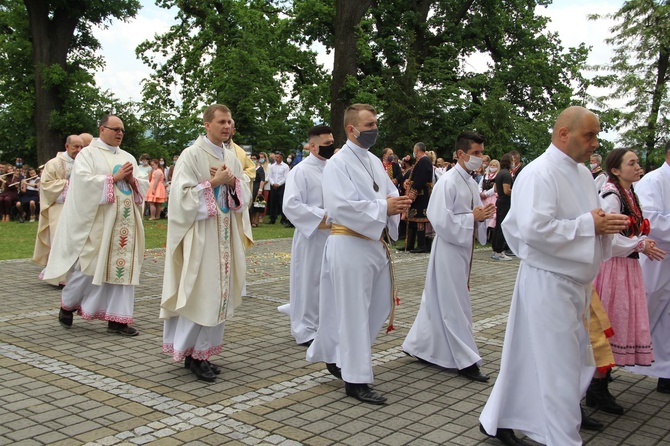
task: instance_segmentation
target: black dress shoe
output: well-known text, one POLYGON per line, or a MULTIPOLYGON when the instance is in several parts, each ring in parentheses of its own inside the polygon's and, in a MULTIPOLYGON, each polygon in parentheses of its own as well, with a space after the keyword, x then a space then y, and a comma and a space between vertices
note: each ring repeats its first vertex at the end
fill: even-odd
POLYGON ((580 405, 581 417, 581 428, 587 430, 597 431, 601 431, 604 427, 603 423, 595 419, 589 417, 586 413, 584 409, 580 405))
MULTIPOLYGON (((210 368, 215 375, 220 375, 221 371, 220 367, 215 365, 208 361, 205 361, 209 363, 210 368)), ((192 361, 192 357, 190 356, 186 356, 184 362, 184 368, 190 368, 191 363, 192 361)))
POLYGON ((216 374, 212 370, 208 361, 204 360, 200 360, 192 359, 190 366, 191 371, 195 374, 198 379, 209 382, 214 382, 216 379, 216 374))
POLYGON ((135 336, 139 335, 139 331, 132 327, 128 326, 128 324, 115 322, 113 321, 108 321, 107 333, 114 333, 119 334, 123 336, 135 336))
POLYGON ((427 253, 428 251, 424 248, 416 248, 411 250, 410 253, 427 253))
POLYGON ((462 376, 466 377, 474 381, 481 382, 486 382, 490 379, 488 376, 481 373, 479 368, 477 364, 474 364, 466 368, 458 370, 458 374, 462 376))
POLYGON ((342 379, 341 370, 336 364, 332 363, 326 363, 326 367, 329 373, 335 377, 341 380, 342 379))
POLYGON ((510 446, 530 446, 528 443, 516 437, 514 432, 512 429, 500 428, 497 429, 496 435, 489 435, 480 423, 479 428, 481 433, 491 438, 496 438, 504 444, 510 446))
POLYGON ((386 403, 387 398, 378 393, 373 390, 366 384, 354 384, 345 382, 345 390, 347 395, 352 397, 362 402, 378 405, 382 405, 386 403))
POLYGON ((58 319, 59 323, 65 328, 70 329, 73 323, 73 311, 64 310, 62 307, 59 312, 58 319))
POLYGON ((670 378, 659 378, 658 380, 657 387, 657 391, 661 393, 668 394, 670 394, 670 378))
POLYGON ((310 340, 300 344, 299 345, 306 347, 312 346, 310 345, 313 343, 313 339, 310 340))

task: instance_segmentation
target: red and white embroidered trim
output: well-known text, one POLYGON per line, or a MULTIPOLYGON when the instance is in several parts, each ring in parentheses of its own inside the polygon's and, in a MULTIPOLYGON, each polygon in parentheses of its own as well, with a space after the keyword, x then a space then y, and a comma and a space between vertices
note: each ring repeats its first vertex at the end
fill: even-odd
POLYGON ((111 204, 115 202, 114 181, 114 179, 112 175, 107 175, 104 187, 105 187, 105 190, 106 204, 111 204))
POLYGON ((203 191, 206 203, 207 213, 208 217, 215 217, 217 214, 217 206, 212 187, 210 181, 205 181, 200 183, 203 187, 203 191))
POLYGON ((81 307, 77 306, 73 307, 67 307, 61 303, 61 307, 68 311, 76 311, 83 319, 88 320, 99 320, 110 321, 125 324, 133 324, 133 317, 121 315, 109 314, 105 311, 99 311, 95 313, 88 313, 82 311, 81 307))
POLYGON ((222 345, 212 347, 206 350, 195 350, 194 348, 190 348, 184 351, 178 351, 174 350, 174 345, 171 343, 164 343, 162 349, 163 353, 172 354, 174 362, 180 362, 184 360, 187 356, 191 356, 193 359, 200 360, 208 360, 212 356, 216 355, 220 353, 222 349, 222 345))

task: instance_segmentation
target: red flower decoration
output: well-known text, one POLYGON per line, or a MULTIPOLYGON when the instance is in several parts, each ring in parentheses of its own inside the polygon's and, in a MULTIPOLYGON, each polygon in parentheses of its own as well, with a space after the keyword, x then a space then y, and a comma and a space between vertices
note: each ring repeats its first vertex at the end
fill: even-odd
POLYGON ((649 220, 645 218, 642 222, 640 226, 640 233, 643 235, 649 235, 650 231, 650 225, 649 220))

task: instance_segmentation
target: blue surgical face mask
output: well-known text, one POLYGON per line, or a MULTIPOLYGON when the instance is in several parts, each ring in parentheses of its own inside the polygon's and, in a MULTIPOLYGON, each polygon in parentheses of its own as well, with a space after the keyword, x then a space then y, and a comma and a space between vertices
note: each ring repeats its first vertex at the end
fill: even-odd
POLYGON ((259 160, 261 164, 264 163, 265 163, 265 158, 260 158, 259 160))

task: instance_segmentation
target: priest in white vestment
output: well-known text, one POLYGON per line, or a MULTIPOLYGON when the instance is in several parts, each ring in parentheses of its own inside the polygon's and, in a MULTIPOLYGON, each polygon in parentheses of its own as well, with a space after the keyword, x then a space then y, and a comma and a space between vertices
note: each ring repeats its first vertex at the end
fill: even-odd
MULTIPOLYGON (((642 374, 658 378, 657 390, 662 393, 670 393, 670 325, 670 256, 666 256, 662 261, 653 261, 642 255, 640 261, 645 285, 655 362, 649 367, 632 367, 626 369, 642 374)), ((642 208, 644 217, 649 220, 651 229, 649 237, 657 242, 657 247, 670 253, 670 140, 665 147, 666 155, 665 162, 657 169, 646 174, 634 187, 642 208)))
POLYGON ((605 214, 599 207, 599 199, 594 181, 584 163, 598 146, 599 121, 595 114, 581 107, 570 107, 560 114, 554 127, 551 144, 544 154, 526 166, 515 182, 510 211, 502 225, 505 237, 511 249, 521 260, 510 310, 502 354, 500 373, 480 418, 482 432, 495 436, 506 444, 526 444, 516 438, 512 429, 517 429, 536 441, 549 446, 566 446, 583 444, 579 432, 581 423, 580 402, 593 376, 595 364, 585 323, 588 313, 592 285, 601 263, 611 255, 611 237, 603 235, 617 233, 627 225, 627 218, 619 214, 605 214))
POLYGON ((297 344, 308 346, 313 342, 319 322, 319 284, 321 280, 321 262, 323 258, 323 251, 330 232, 330 225, 326 224, 326 212, 323 207, 323 169, 328 161, 333 155, 335 148, 332 129, 325 125, 318 125, 311 128, 308 133, 310 155, 292 169, 286 178, 286 187, 284 191, 284 214, 295 227, 291 249, 291 265, 289 279, 289 304, 280 308, 280 312, 287 312, 291 318, 291 333, 297 344))
POLYGON ((402 347, 405 353, 441 367, 457 369, 459 374, 475 381, 485 382, 490 378, 480 372, 481 359, 476 345, 472 328, 472 309, 469 290, 469 281, 475 237, 482 243, 486 243, 486 222, 495 212, 495 204, 482 205, 477 184, 470 174, 482 165, 484 149, 484 138, 475 132, 462 132, 457 139, 456 146, 458 161, 456 165, 442 176, 433 188, 427 210, 427 216, 436 233, 431 253, 419 311, 402 347))
POLYGON ((375 143, 377 135, 376 109, 366 104, 355 104, 347 108, 344 119, 347 142, 326 164, 323 175, 324 208, 332 227, 325 247, 321 275, 319 310, 319 324, 314 341, 308 349, 306 359, 310 362, 325 362, 331 374, 344 380, 347 395, 371 404, 385 404, 386 398, 369 387, 373 380, 371 348, 384 323, 392 312, 394 293, 388 248, 382 239, 385 229, 392 240, 397 239, 399 213, 406 211, 411 203, 411 197, 399 197, 397 189, 384 170, 380 160, 367 150, 375 143))
POLYGON ((206 108, 203 118, 207 136, 200 136, 193 145, 182 152, 176 165, 171 184, 165 267, 160 316, 164 321, 163 352, 171 354, 175 362, 182 361, 201 380, 213 382, 221 369, 209 361, 210 357, 221 352, 226 319, 232 318, 235 309, 241 304, 246 272, 245 248, 253 243, 245 235, 242 212, 247 208, 251 193, 245 182, 243 170, 235 154, 224 148, 223 143, 231 131, 231 112, 225 105, 216 104, 206 108))
POLYGON ((71 174, 67 195, 53 242, 44 276, 45 280, 57 279, 72 270, 62 294, 59 321, 64 328, 71 328, 74 310, 85 319, 99 319, 108 321, 107 332, 130 336, 138 335, 138 331, 129 325, 133 322, 134 294, 135 286, 139 283, 140 271, 144 253, 144 234, 141 211, 143 200, 149 185, 146 180, 138 178, 139 172, 137 162, 133 156, 119 147, 125 133, 123 122, 117 116, 107 115, 100 123, 100 136, 79 152, 71 174))
MULTIPOLYGON (((74 163, 74 159, 83 147, 83 140, 77 135, 71 135, 66 138, 65 151, 59 153, 45 164, 40 181, 40 211, 36 241, 32 260, 37 264, 46 267, 64 202, 67 195, 69 179, 74 163)), ((61 277, 48 281, 53 285, 65 284, 67 273, 61 277)), ((40 278, 43 278, 44 269, 40 274, 40 278)))

